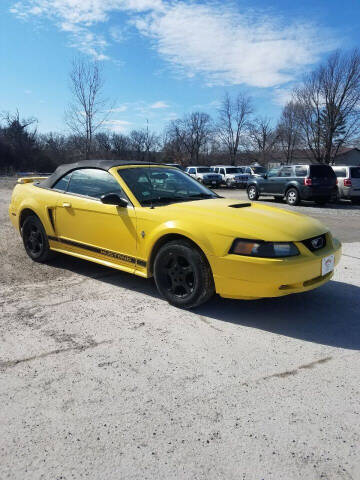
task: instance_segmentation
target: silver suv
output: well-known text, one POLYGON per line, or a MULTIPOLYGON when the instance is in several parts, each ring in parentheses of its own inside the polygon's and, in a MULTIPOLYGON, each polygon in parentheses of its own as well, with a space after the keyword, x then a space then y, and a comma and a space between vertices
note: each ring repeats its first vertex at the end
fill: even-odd
POLYGON ((229 166, 225 165, 216 165, 211 167, 212 171, 216 173, 221 175, 222 181, 228 188, 245 188, 247 184, 248 179, 248 175, 243 173, 242 167, 229 166))
POLYGON ((355 204, 360 204, 360 166, 332 166, 337 178, 338 190, 338 194, 339 198, 349 199, 355 204))
POLYGON ((197 166, 190 166, 184 171, 201 183, 205 185, 210 186, 214 188, 219 187, 222 181, 222 177, 212 171, 209 167, 197 166))

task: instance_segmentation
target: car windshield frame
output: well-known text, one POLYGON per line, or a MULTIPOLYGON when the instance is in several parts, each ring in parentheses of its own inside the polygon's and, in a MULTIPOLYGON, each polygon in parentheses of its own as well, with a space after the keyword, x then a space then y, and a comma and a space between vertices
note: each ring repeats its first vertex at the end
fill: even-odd
POLYGON ((178 168, 158 166, 130 166, 116 170, 118 174, 125 183, 138 202, 143 207, 165 206, 174 203, 219 198, 221 197, 178 168), (162 185, 162 181, 167 182, 168 180, 178 182, 174 191, 166 190, 167 185, 162 185), (187 190, 187 194, 181 192, 187 190), (165 179, 164 175, 169 176, 165 179))

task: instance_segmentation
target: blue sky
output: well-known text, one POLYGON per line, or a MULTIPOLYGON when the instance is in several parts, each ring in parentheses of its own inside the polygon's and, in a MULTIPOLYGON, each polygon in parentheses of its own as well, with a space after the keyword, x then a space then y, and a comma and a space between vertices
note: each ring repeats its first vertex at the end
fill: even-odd
POLYGON ((159 130, 170 120, 193 110, 205 111, 214 115, 225 90, 234 93, 241 89, 247 91, 253 98, 257 114, 276 118, 291 89, 304 74, 336 48, 349 48, 360 45, 360 2, 353 0, 300 0, 296 2, 285 0, 222 1, 114 0, 2 0, 0 8, 0 111, 14 111, 18 108, 22 117, 35 116, 39 121, 39 130, 43 132, 54 131, 66 132, 64 121, 64 110, 69 100, 68 75, 73 57, 81 54, 101 61, 106 82, 106 96, 116 101, 116 107, 106 127, 122 133, 145 126, 147 118, 152 129, 159 130))

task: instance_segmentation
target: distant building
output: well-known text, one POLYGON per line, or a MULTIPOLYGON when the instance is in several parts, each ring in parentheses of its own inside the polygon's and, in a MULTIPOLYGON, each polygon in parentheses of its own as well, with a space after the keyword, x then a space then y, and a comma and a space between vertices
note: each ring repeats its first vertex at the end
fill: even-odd
POLYGON ((336 165, 344 165, 349 166, 351 165, 360 166, 360 149, 358 148, 345 148, 341 150, 341 151, 335 158, 333 164, 336 165))

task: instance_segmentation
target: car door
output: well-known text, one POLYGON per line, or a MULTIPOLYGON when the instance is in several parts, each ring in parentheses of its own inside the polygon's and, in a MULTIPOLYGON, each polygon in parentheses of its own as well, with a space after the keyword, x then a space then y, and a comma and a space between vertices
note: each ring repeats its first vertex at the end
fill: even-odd
POLYGON ((351 193, 354 196, 360 196, 360 167, 359 167, 354 166, 349 168, 349 176, 351 183, 352 188, 351 193))
POLYGON ((136 212, 130 201, 127 207, 119 207, 115 205, 108 205, 101 202, 100 197, 107 193, 118 193, 121 197, 127 198, 118 182, 109 172, 97 169, 91 168, 89 169, 79 169, 72 172, 65 191, 59 194, 55 215, 55 221, 56 241, 66 246, 67 250, 110 261, 123 266, 128 267, 129 271, 134 271, 137 245, 136 220, 136 212))
POLYGON ((291 166, 282 166, 280 173, 279 171, 278 181, 275 181, 275 187, 274 193, 277 194, 284 195, 287 187, 290 181, 294 179, 293 167, 291 166))
POLYGON ((226 178, 226 176, 225 169, 223 168, 219 168, 219 174, 221 175, 222 181, 223 182, 225 182, 226 178))
POLYGON ((263 182, 265 192, 264 193, 274 194, 278 193, 280 180, 279 176, 281 168, 280 167, 276 167, 270 169, 267 175, 267 179, 263 182))
POLYGON ((189 168, 188 173, 189 175, 195 178, 196 176, 196 169, 192 167, 193 168, 189 168))

